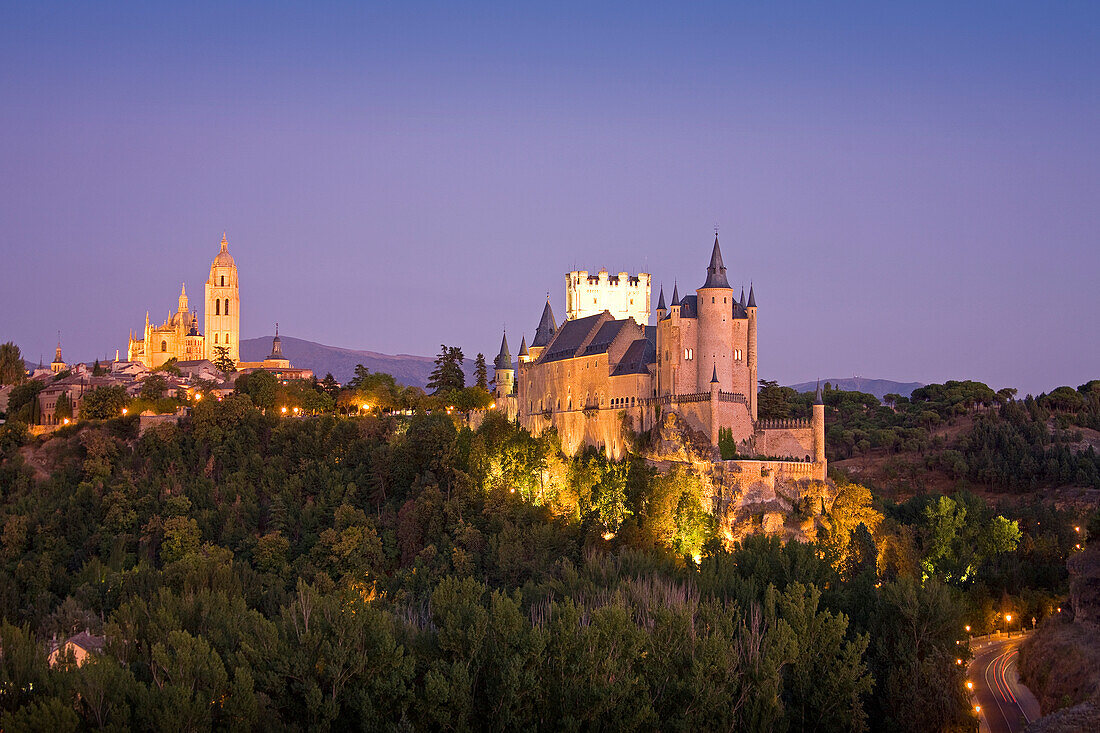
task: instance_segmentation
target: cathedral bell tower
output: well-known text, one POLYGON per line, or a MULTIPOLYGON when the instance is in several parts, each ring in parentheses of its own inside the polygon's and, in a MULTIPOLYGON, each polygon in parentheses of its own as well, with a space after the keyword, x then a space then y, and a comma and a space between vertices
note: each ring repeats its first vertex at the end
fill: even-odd
POLYGON ((217 357, 216 347, 229 347, 228 355, 235 364, 240 361, 239 346, 239 308, 240 304, 238 274, 234 259, 228 252, 227 238, 223 232, 219 252, 212 262, 209 278, 205 286, 205 307, 204 314, 205 338, 204 353, 206 359, 213 360, 217 357))

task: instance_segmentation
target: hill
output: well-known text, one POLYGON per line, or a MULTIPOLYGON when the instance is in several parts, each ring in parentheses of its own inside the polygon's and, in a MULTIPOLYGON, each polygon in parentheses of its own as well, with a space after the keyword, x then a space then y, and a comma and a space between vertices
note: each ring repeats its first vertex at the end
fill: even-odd
MULTIPOLYGON (((858 391, 872 394, 882 400, 885 395, 893 393, 908 397, 912 391, 925 385, 919 382, 913 382, 905 383, 882 379, 870 379, 858 377, 835 379, 822 379, 821 384, 830 383, 834 388, 846 391, 858 391)), ((799 392, 811 392, 816 389, 817 381, 787 385, 799 392)))
MULTIPOLYGON (((403 354, 391 355, 365 350, 356 350, 325 345, 302 339, 281 335, 283 352, 294 366, 311 369, 319 378, 330 372, 340 383, 345 383, 352 378, 355 366, 361 363, 373 372, 384 372, 393 375, 399 383, 423 388, 427 383, 434 365, 434 357, 403 354)), ((260 361, 270 353, 272 336, 241 340, 240 350, 242 361, 260 361)), ((467 359, 464 364, 468 384, 473 374, 473 359, 467 359)))

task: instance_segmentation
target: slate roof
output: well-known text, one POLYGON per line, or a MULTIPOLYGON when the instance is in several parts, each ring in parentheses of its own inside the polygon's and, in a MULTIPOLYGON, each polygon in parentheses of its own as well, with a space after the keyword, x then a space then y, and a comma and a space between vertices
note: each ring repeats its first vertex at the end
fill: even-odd
POLYGON ((607 352, 613 341, 617 337, 621 330, 627 323, 626 319, 608 321, 601 326, 594 337, 584 351, 583 356, 588 356, 607 352))
POLYGON ((502 339, 500 350, 494 361, 494 367, 498 370, 505 370, 512 369, 512 361, 507 343, 506 332, 502 339))
POLYGON ((726 270, 721 255, 718 237, 716 232, 710 264, 707 269, 707 278, 702 288, 730 288, 726 275, 726 270))
POLYGON ((539 360, 544 362, 557 361, 575 356, 577 351, 601 318, 603 314, 596 314, 583 318, 567 321, 557 331, 551 345, 553 349, 548 349, 539 360))
POLYGON ((656 327, 646 327, 646 338, 638 339, 632 342, 613 371, 613 376, 632 374, 648 374, 648 365, 656 362, 656 350, 655 346, 656 332, 656 327))
POLYGON ((549 300, 547 301, 533 340, 531 344, 532 347, 546 347, 557 330, 556 323, 549 300))

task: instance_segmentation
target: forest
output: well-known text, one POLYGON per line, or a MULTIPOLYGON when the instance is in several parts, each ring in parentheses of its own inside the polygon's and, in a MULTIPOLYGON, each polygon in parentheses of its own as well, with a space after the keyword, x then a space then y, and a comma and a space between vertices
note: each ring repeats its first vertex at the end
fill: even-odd
MULTIPOLYGON (((1100 455, 1095 431, 1100 431, 1100 380, 1092 380, 1076 388, 1061 386, 1048 393, 1016 399, 1016 389, 1007 388, 996 391, 980 382, 966 380, 927 385, 916 390, 910 396, 886 395, 885 405, 871 394, 833 389, 825 383, 827 454, 832 461, 864 455, 896 457, 886 465, 901 479, 906 472, 940 471, 963 487, 968 485, 1006 493, 1028 493, 1040 488, 1070 485, 1100 490, 1100 455), (1086 440, 1085 431, 1092 431, 1093 441, 1086 440)), ((760 417, 809 417, 812 395, 762 380, 759 402, 760 417)))
POLYGON ((552 430, 537 438, 494 415, 473 431, 443 409, 403 415, 285 417, 252 401, 259 388, 246 380, 232 397, 195 401, 189 417, 139 433, 137 417, 83 421, 34 439, 17 420, 0 427, 0 725, 6 730, 164 729, 379 730, 565 729, 971 731, 977 726, 963 685, 968 633, 994 629, 1005 609, 1042 618, 1064 591, 1066 558, 1083 539, 1074 516, 1035 504, 1000 510, 965 492, 889 503, 842 476, 825 532, 811 545, 758 536, 724 547, 694 475, 683 469, 660 474, 640 460, 611 462, 594 452, 563 457, 552 430), (44 645, 85 629, 106 638, 105 650, 84 664, 45 662, 44 645))

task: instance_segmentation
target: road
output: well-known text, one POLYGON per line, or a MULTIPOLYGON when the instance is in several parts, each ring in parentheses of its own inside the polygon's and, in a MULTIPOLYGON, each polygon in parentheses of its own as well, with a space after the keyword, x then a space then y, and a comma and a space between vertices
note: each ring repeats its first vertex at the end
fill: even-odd
POLYGON ((1019 647, 1026 636, 1019 634, 1012 637, 988 637, 972 642, 971 648, 975 656, 968 668, 968 679, 974 683, 973 693, 976 704, 980 705, 981 731, 992 733, 1015 733, 1024 731, 1027 725, 1040 717, 1039 705, 1032 693, 1019 682, 1016 663, 1019 655, 1019 647))

